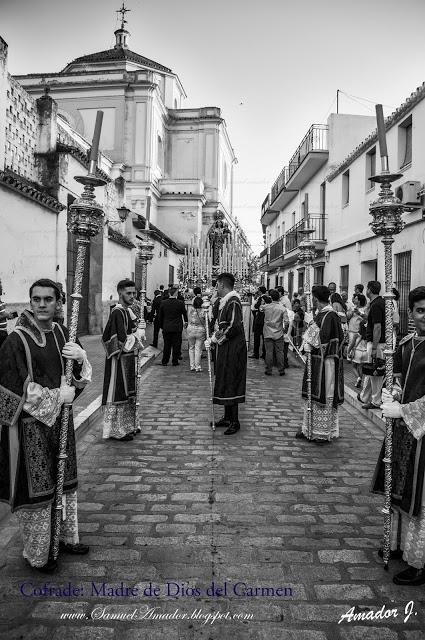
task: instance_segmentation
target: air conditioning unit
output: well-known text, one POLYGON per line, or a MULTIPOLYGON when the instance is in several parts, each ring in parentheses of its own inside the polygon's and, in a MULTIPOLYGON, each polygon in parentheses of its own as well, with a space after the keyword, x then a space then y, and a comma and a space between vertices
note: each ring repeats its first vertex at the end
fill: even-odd
POLYGON ((408 207, 421 207, 421 183, 418 181, 407 181, 398 187, 395 194, 397 198, 399 198, 402 203, 408 207))

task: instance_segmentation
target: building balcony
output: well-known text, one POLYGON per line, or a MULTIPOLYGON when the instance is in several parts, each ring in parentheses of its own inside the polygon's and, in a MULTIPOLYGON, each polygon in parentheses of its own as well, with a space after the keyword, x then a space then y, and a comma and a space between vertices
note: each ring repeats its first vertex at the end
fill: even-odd
POLYGON ((283 208, 293 199, 296 194, 327 161, 329 153, 328 148, 328 126, 323 124, 314 124, 310 128, 290 160, 288 165, 283 168, 262 205, 261 212, 261 223, 268 226, 283 208))
POLYGON ((326 243, 325 228, 325 217, 322 215, 310 215, 308 219, 303 219, 292 227, 285 235, 285 262, 295 259, 299 252, 299 246, 303 240, 307 239, 307 238, 314 241, 317 251, 323 249, 326 243), (302 231, 307 227, 307 223, 312 230, 313 228, 313 233, 307 235, 302 231))
POLYGON ((285 244, 285 235, 283 235, 270 245, 270 251, 269 260, 270 268, 274 268, 283 265, 284 250, 285 244))
POLYGON ((269 250, 270 249, 266 248, 260 253, 259 258, 259 269, 263 271, 267 271, 268 263, 268 256, 269 250))

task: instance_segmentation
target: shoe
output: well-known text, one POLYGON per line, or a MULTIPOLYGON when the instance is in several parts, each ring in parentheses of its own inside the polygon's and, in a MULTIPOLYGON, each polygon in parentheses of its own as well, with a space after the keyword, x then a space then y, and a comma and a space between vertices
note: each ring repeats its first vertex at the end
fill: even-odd
MULTIPOLYGON (((398 549, 390 551, 390 559, 402 559, 403 553, 403 551, 402 550, 398 548, 398 549)), ((377 553, 380 558, 383 558, 383 550, 384 549, 380 548, 377 553)))
POLYGON ((32 569, 38 572, 43 573, 49 574, 54 572, 57 568, 58 564, 56 560, 50 559, 48 561, 44 566, 38 567, 31 565, 27 558, 24 558, 26 564, 32 569))
POLYGON ((229 426, 224 433, 224 435, 232 435, 236 433, 240 430, 240 423, 238 422, 231 422, 229 425, 229 426))
POLYGON ((86 555, 89 551, 89 546, 81 543, 73 544, 69 544, 62 542, 64 541, 59 541, 59 551, 73 555, 86 555))
POLYGON ((196 368, 195 367, 191 367, 190 370, 192 372, 196 372, 196 368))
POLYGON ((149 345, 155 348, 158 348, 157 345, 156 345, 152 343, 149 345))
POLYGON ((265 375, 272 376, 273 375, 272 372, 265 371, 265 373, 264 371, 265 375))
POLYGON ((249 355, 248 358, 253 359, 259 359, 259 356, 255 355, 249 355))
POLYGON ((284 376, 285 375, 285 371, 283 371, 279 372, 280 377, 281 376, 284 376))
POLYGON ((361 399, 360 394, 359 392, 356 396, 357 400, 362 403, 363 401, 361 399))
POLYGON ((380 409, 380 406, 376 405, 372 403, 362 404, 362 408, 367 409, 380 409))
POLYGON ((330 444, 331 442, 330 440, 318 439, 312 439, 312 442, 320 446, 330 444))
POLYGON ((180 366, 180 362, 174 362, 173 361, 172 366, 180 366))
POLYGON ((300 430, 295 434, 295 438, 298 439, 303 439, 308 440, 307 436, 300 430))
POLYGON ((202 372, 202 369, 201 368, 197 368, 196 371, 197 373, 202 372))
POLYGON ((162 366, 168 366, 168 363, 166 363, 162 362, 162 364, 161 362, 162 366))
POLYGON ((134 439, 133 435, 129 434, 128 434, 123 437, 119 438, 113 437, 109 438, 118 441, 130 441, 134 439))
POLYGON ((229 427, 230 425, 230 420, 224 417, 219 420, 219 421, 215 423, 215 427, 219 427, 217 428, 224 427, 229 427))
POLYGON ((138 435, 140 432, 141 434, 141 428, 139 427, 133 431, 133 436, 138 435))
POLYGON ((417 586, 425 584, 425 568, 419 569, 409 566, 407 569, 393 576, 393 582, 398 585, 409 586, 417 586))
POLYGON ((355 388, 361 388, 361 386, 362 382, 360 377, 358 377, 356 382, 355 384, 355 388))

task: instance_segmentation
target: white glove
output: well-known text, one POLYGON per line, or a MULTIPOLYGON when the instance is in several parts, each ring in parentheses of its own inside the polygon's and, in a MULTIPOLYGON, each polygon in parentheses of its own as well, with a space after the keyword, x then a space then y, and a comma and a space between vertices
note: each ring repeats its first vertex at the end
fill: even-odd
POLYGON ((204 340, 204 345, 207 350, 209 350, 211 347, 211 338, 204 340))
POLYGON ((65 376, 61 376, 60 397, 60 401, 65 404, 70 404, 73 402, 75 395, 75 387, 73 386, 67 385, 65 380, 65 376))
POLYGON ((394 402, 394 398, 392 394, 385 388, 383 390, 382 388, 381 400, 382 404, 386 404, 394 402))
POLYGON ((303 345, 303 349, 305 353, 311 353, 312 349, 311 345, 307 343, 304 343, 303 345))
POLYGON ((139 342, 145 339, 146 335, 145 334, 145 330, 143 329, 137 328, 135 332, 135 335, 136 337, 139 342))
POLYGON ((402 417, 402 406, 399 402, 393 401, 391 402, 382 404, 381 407, 384 417, 389 418, 398 418, 402 417))
POLYGON ((71 342, 67 342, 64 346, 62 351, 62 355, 68 359, 75 360, 81 364, 86 357, 86 353, 78 344, 71 342))

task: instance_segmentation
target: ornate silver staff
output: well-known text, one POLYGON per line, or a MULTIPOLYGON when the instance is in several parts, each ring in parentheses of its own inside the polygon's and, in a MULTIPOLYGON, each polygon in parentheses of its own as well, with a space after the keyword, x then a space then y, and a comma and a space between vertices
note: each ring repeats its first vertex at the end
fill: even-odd
MULTIPOLYGON (((310 315, 312 308, 311 291, 311 281, 310 274, 312 261, 315 256, 315 246, 313 241, 309 237, 315 230, 309 226, 309 218, 307 226, 299 232, 305 235, 305 239, 301 242, 299 246, 301 250, 298 257, 298 262, 304 265, 305 269, 304 292, 306 296, 307 306, 307 311, 310 315)), ((311 441, 313 428, 312 421, 312 374, 311 353, 306 351, 306 371, 307 393, 307 438, 311 441)))
MULTIPOLYGON (((370 225, 375 234, 382 237, 382 242, 384 246, 385 274, 385 292, 383 296, 385 300, 385 332, 386 388, 391 394, 393 386, 393 302, 392 283, 393 279, 392 268, 392 245, 394 241, 393 235, 400 233, 404 225, 401 216, 404 208, 399 199, 395 197, 391 189, 391 183, 401 178, 403 174, 389 172, 388 157, 385 128, 382 105, 376 104, 377 128, 381 160, 381 173, 369 179, 382 185, 378 199, 370 204, 370 215, 374 218, 370 225)), ((384 515, 384 530, 383 553, 384 567, 387 571, 390 554, 391 520, 391 500, 392 478, 391 468, 392 458, 392 439, 393 419, 386 417, 385 452, 385 457, 383 461, 385 465, 385 502, 382 511, 384 515)))
MULTIPOLYGON (((149 222, 150 196, 147 196, 147 203, 145 228, 141 233, 142 237, 138 243, 138 257, 141 262, 141 294, 140 299, 141 311, 137 329, 146 330, 146 323, 144 317, 144 311, 147 287, 147 266, 149 261, 152 260, 154 253, 154 244, 150 237, 149 222)), ((136 374, 136 430, 141 432, 141 413, 140 409, 141 405, 141 378, 143 345, 140 345, 137 353, 136 374)))
MULTIPOLYGON (((215 431, 215 418, 213 398, 213 386, 212 377, 211 360, 210 356, 211 352, 210 346, 207 350, 207 358, 210 390, 211 404, 211 415, 212 419, 210 425, 213 431, 215 431)), ((202 306, 205 311, 205 322, 206 336, 209 341, 210 336, 209 331, 209 322, 208 311, 210 306, 209 302, 204 302, 202 306)))
MULTIPOLYGON (((105 180, 96 176, 96 169, 103 112, 98 110, 90 155, 88 176, 75 176, 76 181, 84 185, 83 194, 69 207, 70 218, 67 225, 70 232, 76 235, 77 253, 74 280, 74 290, 71 295, 72 301, 72 307, 69 331, 69 342, 75 342, 77 337, 78 318, 80 305, 83 274, 87 247, 90 243, 90 238, 97 235, 102 228, 103 211, 101 205, 96 202, 93 188, 107 184, 105 180)), ((53 518, 53 528, 51 546, 51 556, 56 560, 58 555, 59 547, 59 538, 61 525, 62 505, 67 439, 70 411, 72 405, 65 404, 63 408, 59 442, 55 503, 53 518)), ((73 360, 67 359, 65 372, 66 384, 71 385, 73 372, 73 360)))

